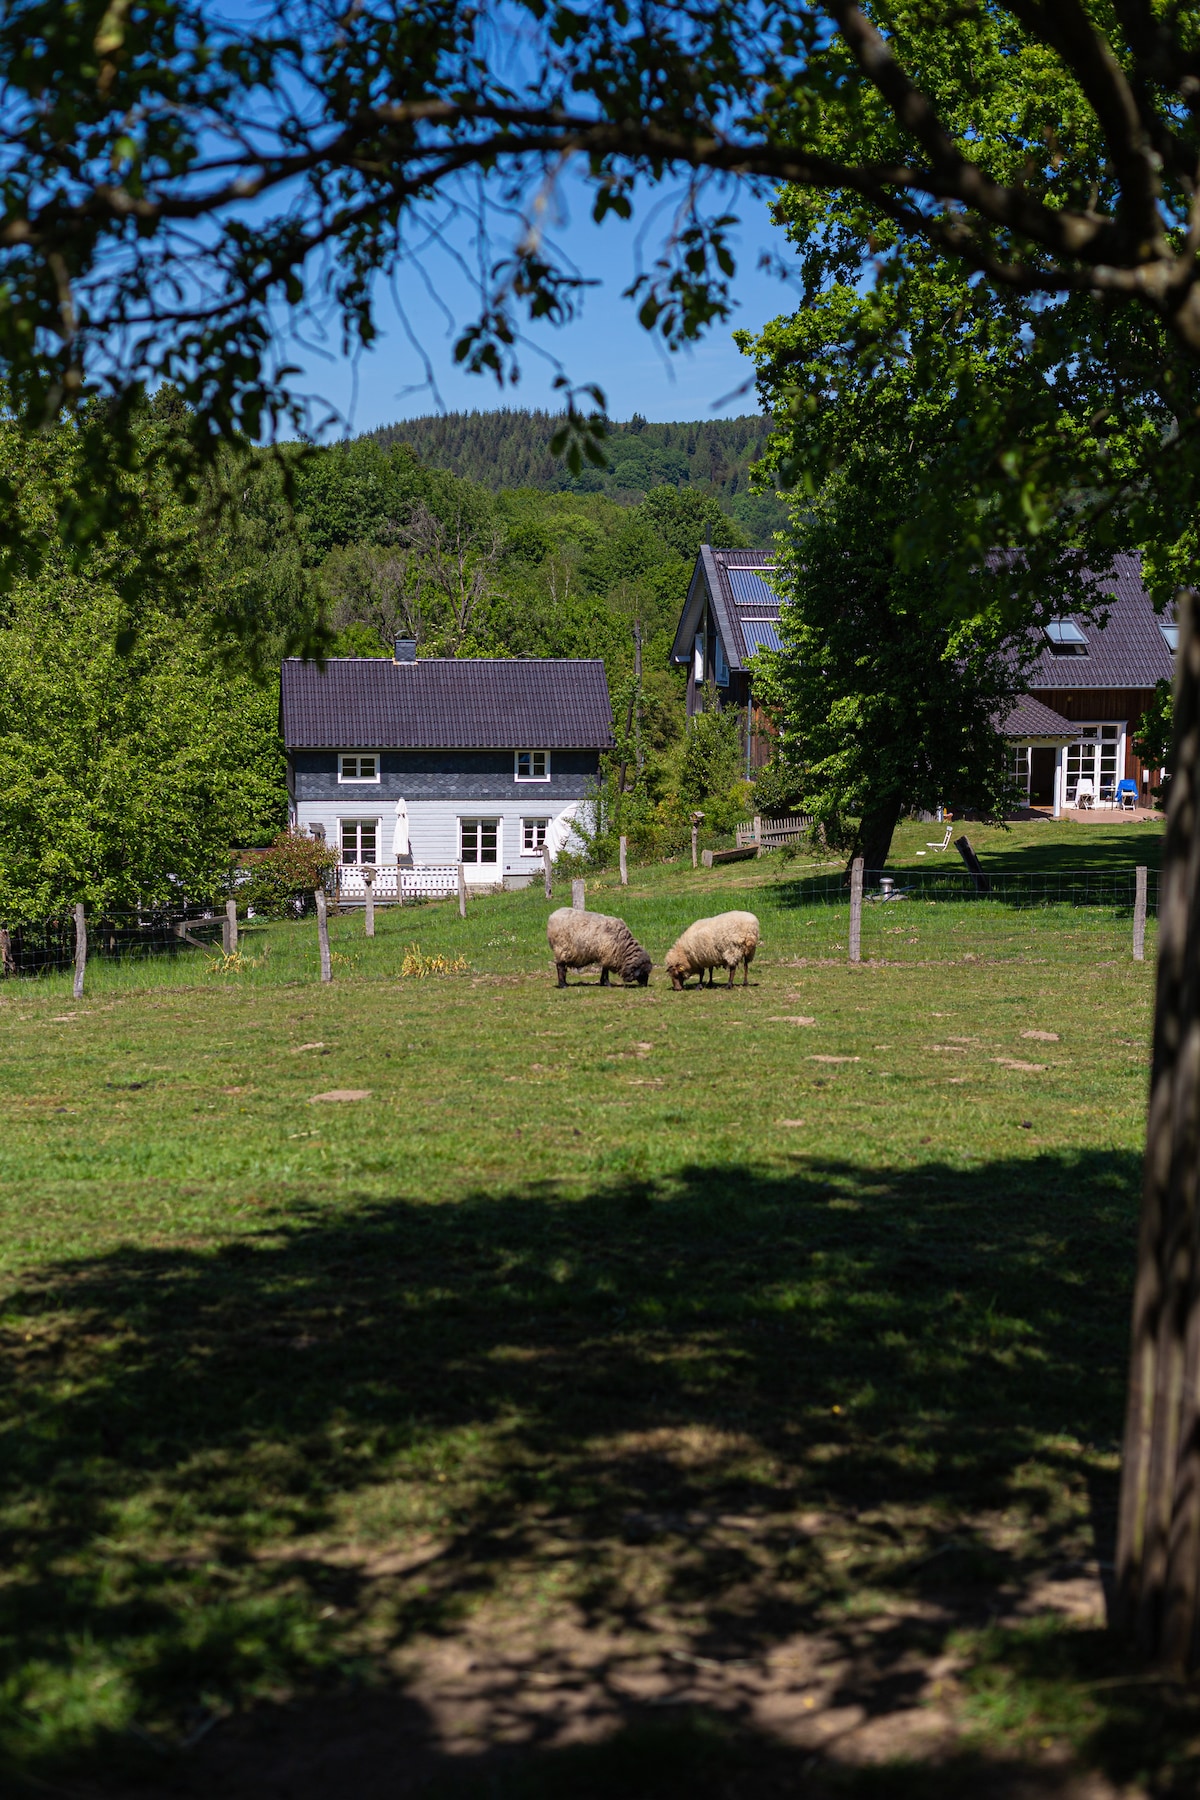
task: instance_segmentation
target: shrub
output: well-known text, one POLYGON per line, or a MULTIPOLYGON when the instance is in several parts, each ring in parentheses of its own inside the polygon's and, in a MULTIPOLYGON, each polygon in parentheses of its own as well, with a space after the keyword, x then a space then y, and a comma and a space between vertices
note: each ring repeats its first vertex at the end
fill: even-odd
POLYGON ((301 916, 312 908, 314 890, 323 884, 337 862, 336 854, 324 843, 291 830, 278 835, 270 848, 251 863, 247 877, 237 888, 237 899, 258 916, 276 918, 301 916))

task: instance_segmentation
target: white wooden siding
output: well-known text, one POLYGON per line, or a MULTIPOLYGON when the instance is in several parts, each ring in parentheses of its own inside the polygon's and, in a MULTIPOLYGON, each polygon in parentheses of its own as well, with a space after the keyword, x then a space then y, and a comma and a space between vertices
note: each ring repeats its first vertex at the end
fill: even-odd
MULTIPOLYGON (((504 874, 535 874, 541 864, 541 854, 524 855, 522 821, 525 817, 547 817, 552 821, 548 834, 553 855, 563 848, 578 847, 572 824, 583 803, 573 802, 555 812, 550 802, 537 803, 537 785, 531 783, 516 801, 408 801, 410 851, 416 864, 456 864, 460 856, 459 819, 493 817, 502 820, 499 862, 465 866, 468 881, 494 881, 504 874)), ((395 801, 376 801, 373 806, 365 796, 331 801, 298 801, 295 806, 296 828, 307 834, 315 824, 324 827, 327 843, 340 853, 340 821, 344 818, 379 819, 379 862, 395 863, 395 801)))

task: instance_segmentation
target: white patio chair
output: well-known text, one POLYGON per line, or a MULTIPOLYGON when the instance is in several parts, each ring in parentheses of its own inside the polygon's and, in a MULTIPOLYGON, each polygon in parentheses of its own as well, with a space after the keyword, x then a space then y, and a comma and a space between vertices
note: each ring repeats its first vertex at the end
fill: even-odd
POLYGON ((1078 781, 1076 789, 1075 805, 1077 809, 1094 809, 1095 803, 1095 787, 1092 778, 1083 777, 1078 781))
POLYGON ((952 824, 947 824, 944 837, 941 842, 927 841, 926 848, 939 851, 945 851, 949 846, 952 834, 952 824))

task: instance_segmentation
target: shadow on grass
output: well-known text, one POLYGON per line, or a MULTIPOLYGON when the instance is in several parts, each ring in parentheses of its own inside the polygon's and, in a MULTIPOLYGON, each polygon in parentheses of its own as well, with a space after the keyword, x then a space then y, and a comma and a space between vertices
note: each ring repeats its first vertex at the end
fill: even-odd
MULTIPOLYGON (((553 1744, 589 1723, 617 1733, 607 1748, 546 1749, 547 1771, 505 1751, 480 1793, 771 1793, 773 1780, 844 1782, 862 1794, 950 1792, 938 1771, 837 1776, 818 1740, 801 1755, 754 1732, 753 1671, 785 1640, 811 1634, 828 1672, 804 1678, 822 1706, 884 1719, 921 1705, 927 1664, 963 1629, 982 1631, 1038 1577, 1111 1555, 1137 1168, 1126 1152, 992 1162, 968 1174, 938 1164, 873 1171, 801 1158, 786 1176, 740 1166, 690 1167, 668 1182, 621 1180, 580 1200, 559 1198, 552 1183, 435 1207, 407 1197, 334 1215, 314 1205, 216 1250, 136 1249, 39 1270, 5 1306, 0 1718, 9 1769, 41 1775, 83 1766, 95 1780, 178 1749, 230 1792, 317 1794, 286 1745, 321 1726, 321 1751, 301 1760, 336 1783, 360 1753, 392 1771, 378 1792, 403 1793, 396 1757, 422 1782, 469 1775, 472 1758, 437 1756, 439 1733, 396 1674, 407 1644, 454 1641, 476 1604, 557 1581, 576 1622, 576 1646, 485 1646, 462 1704, 480 1744, 553 1744), (647 1705, 682 1705, 672 1772, 709 1757, 708 1786, 608 1785, 603 1771, 648 1729, 630 1670, 669 1616, 671 1646, 647 1705), (362 1711, 384 1708, 365 1751, 344 1741, 362 1711), (271 1742, 295 1776, 277 1787, 271 1742)), ((1084 1752, 1116 1767, 1119 1746, 1102 1709, 1074 1734, 1084 1752)), ((1010 1672, 1027 1652, 980 1649, 1010 1672)), ((338 1791, 376 1792, 364 1774, 338 1791)))

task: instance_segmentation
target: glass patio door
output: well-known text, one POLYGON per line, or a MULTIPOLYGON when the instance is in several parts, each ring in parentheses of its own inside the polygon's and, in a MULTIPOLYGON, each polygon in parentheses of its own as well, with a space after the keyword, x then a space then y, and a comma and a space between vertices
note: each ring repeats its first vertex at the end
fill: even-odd
POLYGON ((1119 723, 1080 727, 1080 737, 1067 748, 1066 771, 1066 802, 1070 807, 1076 804, 1080 781, 1090 783, 1093 800, 1110 802, 1114 799, 1118 773, 1118 754, 1121 732, 1119 723))

